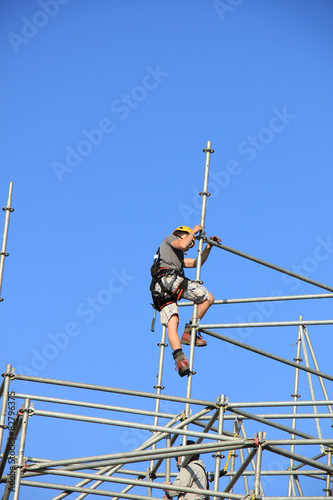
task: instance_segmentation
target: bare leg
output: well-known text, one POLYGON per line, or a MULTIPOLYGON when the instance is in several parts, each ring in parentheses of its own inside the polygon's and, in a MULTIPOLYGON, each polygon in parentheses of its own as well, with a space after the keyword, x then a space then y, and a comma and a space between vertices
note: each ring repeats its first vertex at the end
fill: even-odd
POLYGON ((180 341, 180 339, 177 332, 178 328, 179 320, 179 316, 175 314, 170 318, 167 326, 167 332, 170 345, 173 351, 177 349, 181 349, 182 347, 180 341))
POLYGON ((209 294, 209 299, 207 299, 203 302, 199 304, 198 305, 198 320, 201 320, 209 308, 214 302, 214 298, 210 292, 208 292, 209 294))

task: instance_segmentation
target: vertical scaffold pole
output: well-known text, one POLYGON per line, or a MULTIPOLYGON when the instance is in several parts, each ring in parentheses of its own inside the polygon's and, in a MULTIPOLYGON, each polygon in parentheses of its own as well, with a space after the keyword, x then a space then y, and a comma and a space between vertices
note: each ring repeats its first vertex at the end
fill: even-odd
MULTIPOLYGON (((303 328, 303 332, 313 361, 315 368, 319 373, 320 370, 319 365, 316 358, 314 351, 307 328, 304 324, 303 328)), ((323 380, 322 377, 318 377, 318 379, 320 383, 324 397, 328 402, 329 399, 328 394, 323 380)), ((333 415, 332 405, 328 405, 327 407, 330 414, 333 415)), ((332 425, 331 425, 333 428, 333 421, 332 419, 332 425)))
MULTIPOLYGON (((170 482, 171 466, 171 460, 170 458, 166 458, 165 471, 165 480, 166 482, 170 482)), ((171 448, 171 439, 170 434, 166 439, 166 446, 167 448, 171 448)))
MULTIPOLYGON (((217 403, 219 408, 218 432, 218 435, 222 436, 223 432, 224 419, 225 407, 225 395, 221 395, 217 403)), ((214 491, 219 491, 220 466, 221 462, 221 452, 217 451, 215 454, 215 460, 214 483, 214 491)))
POLYGON ((261 470, 262 452, 263 432, 258 432, 257 436, 258 442, 257 450, 256 465, 255 469, 254 486, 254 497, 256 500, 259 499, 260 495, 260 478, 261 470))
MULTIPOLYGON (((306 367, 310 366, 307 350, 306 343, 304 336, 304 328, 302 324, 301 331, 301 336, 303 349, 304 361, 306 367)), ((312 401, 316 400, 312 378, 311 374, 307 373, 308 382, 312 401)), ((318 438, 322 440, 322 435, 319 418, 315 418, 315 422, 317 430, 318 438)), ((313 409, 314 414, 315 416, 318 412, 317 407, 314 404, 313 409)), ((321 445, 321 451, 324 452, 324 447, 325 446, 321 445)))
POLYGON ((12 366, 9 364, 7 364, 6 371, 7 372, 3 374, 4 380, 2 386, 2 391, 1 389, 2 394, 0 392, 0 398, 2 396, 2 400, 0 416, 0 453, 1 453, 4 429, 8 428, 5 424, 6 412, 8 400, 8 396, 9 388, 10 381, 13 375, 12 372, 12 366))
POLYGON ((9 187, 9 193, 8 195, 7 206, 2 208, 5 213, 5 218, 3 234, 1 250, 0 255, 0 301, 3 301, 3 298, 1 298, 1 294, 3 275, 5 258, 9 255, 6 251, 8 232, 9 225, 10 213, 15 210, 11 207, 11 200, 12 194, 13 184, 14 183, 10 182, 9 187))
MULTIPOLYGON (((332 496, 333 495, 333 491, 331 487, 331 481, 332 479, 330 474, 327 474, 326 479, 326 487, 323 491, 325 492, 325 496, 328 497, 332 496)), ((332 450, 329 448, 328 447, 325 451, 327 454, 327 463, 330 467, 331 464, 332 458, 332 450)))
MULTIPOLYGON (((156 395, 160 395, 164 387, 162 384, 163 367, 164 359, 165 349, 168 345, 166 342, 166 327, 162 325, 161 342, 157 344, 160 348, 159 363, 158 367, 157 382, 154 387, 156 390, 156 395)), ((158 397, 155 402, 155 411, 157 414, 160 410, 160 400, 158 397)), ((154 416, 153 426, 157 426, 159 421, 158 416, 154 416)), ((154 464, 154 459, 151 462, 151 470, 153 470, 154 464)), ((152 449, 156 449, 156 444, 152 445, 152 449)))
POLYGON ((13 500, 19 500, 19 495, 20 485, 22 473, 22 469, 24 465, 24 452, 27 430, 28 420, 31 412, 30 403, 30 399, 25 399, 24 406, 20 411, 23 413, 21 432, 20 436, 18 453, 17 460, 15 480, 15 485, 13 497, 13 500))
MULTIPOLYGON (((301 330, 302 326, 300 325, 298 328, 297 344, 296 353, 296 358, 293 360, 298 364, 300 364, 302 360, 300 356, 301 356, 301 330)), ((294 391, 292 395, 293 401, 296 402, 300 396, 298 393, 299 381, 299 369, 296 367, 295 372, 294 391)), ((296 496, 294 477, 290 474, 288 485, 288 496, 296 496)), ((292 429, 296 429, 296 420, 297 406, 293 406, 293 414, 294 418, 292 420, 292 429)), ((289 467, 292 471, 294 464, 294 460, 292 457, 290 460, 290 465, 289 467)), ((295 449, 295 444, 292 444, 290 450, 293 453, 295 449)), ((293 433, 290 438, 294 440, 296 437, 293 433)), ((299 321, 302 321, 302 316, 299 316, 299 321)))
MULTIPOLYGON (((207 199, 210 194, 208 190, 209 168, 210 164, 210 156, 214 151, 211 147, 211 141, 207 141, 207 147, 202 151, 206 154, 205 161, 205 169, 204 176, 203 191, 199 193, 202 198, 202 203, 200 223, 202 230, 200 234, 201 238, 199 238, 198 242, 197 261, 195 282, 200 282, 201 268, 202 259, 203 239, 205 235, 205 223, 207 199)), ((186 398, 190 398, 191 396, 192 378, 194 373, 193 370, 194 350, 197 324, 197 317, 198 307, 195 303, 193 307, 192 322, 191 339, 189 359, 190 371, 187 382, 186 398)), ((189 406, 187 403, 185 407, 185 412, 188 417, 189 412, 189 406)))

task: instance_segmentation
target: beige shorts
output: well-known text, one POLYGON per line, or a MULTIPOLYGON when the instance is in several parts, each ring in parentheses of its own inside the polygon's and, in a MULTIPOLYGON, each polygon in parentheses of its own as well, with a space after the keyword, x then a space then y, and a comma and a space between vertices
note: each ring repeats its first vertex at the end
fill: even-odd
MULTIPOLYGON (((194 302, 198 304, 203 302, 209 299, 209 293, 207 289, 202 285, 196 282, 188 280, 188 289, 182 294, 182 299, 186 299, 194 302)), ((170 319, 174 315, 179 315, 179 311, 178 306, 176 302, 164 306, 160 313, 160 320, 162 325, 166 327, 170 319)), ((167 276, 162 279, 163 285, 168 289, 168 285, 171 286, 171 290, 174 291, 183 278, 178 276, 175 281, 173 276, 167 276)), ((157 284, 156 288, 160 286, 157 284)))

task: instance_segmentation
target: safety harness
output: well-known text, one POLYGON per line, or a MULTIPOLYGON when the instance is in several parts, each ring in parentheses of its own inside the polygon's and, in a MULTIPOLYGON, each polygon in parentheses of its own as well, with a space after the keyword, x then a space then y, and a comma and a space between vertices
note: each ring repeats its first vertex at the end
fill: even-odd
POLYGON ((152 280, 150 285, 150 289, 152 296, 153 303, 152 305, 157 311, 161 311, 162 308, 169 304, 176 302, 181 299, 183 293, 187 290, 188 282, 189 280, 185 277, 183 269, 180 271, 176 269, 165 267, 160 267, 160 249, 159 247, 154 257, 154 261, 150 271, 151 271, 152 280), (173 292, 163 285, 162 278, 166 276, 174 276, 176 280, 179 276, 183 278, 177 287, 173 292), (160 291, 155 290, 158 283, 160 291))

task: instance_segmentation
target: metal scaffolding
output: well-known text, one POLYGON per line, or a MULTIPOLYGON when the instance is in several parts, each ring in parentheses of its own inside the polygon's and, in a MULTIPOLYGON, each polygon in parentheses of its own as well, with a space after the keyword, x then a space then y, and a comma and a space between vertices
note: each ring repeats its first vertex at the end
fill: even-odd
MULTIPOLYGON (((17 374, 11 364, 6 366, 0 391, 2 399, 0 419, 0 475, 3 488, 2 500, 25 498, 32 498, 36 489, 43 488, 47 492, 45 498, 59 500, 70 497, 79 500, 89 497, 123 498, 152 500, 163 497, 163 482, 172 480, 177 473, 172 472, 170 459, 182 455, 184 466, 198 452, 203 460, 213 457, 213 465, 209 474, 210 490, 184 488, 182 491, 208 495, 213 499, 272 500, 294 499, 315 500, 333 496, 332 434, 326 430, 333 426, 333 404, 325 385, 333 380, 333 375, 321 371, 310 338, 308 327, 333 324, 333 320, 316 319, 305 322, 301 316, 295 321, 199 324, 197 317, 197 305, 190 302, 182 302, 179 306, 193 308, 191 344, 189 350, 190 371, 184 397, 163 394, 163 370, 166 344, 166 328, 162 326, 159 350, 157 382, 152 392, 119 388, 17 374), (192 398, 192 387, 195 371, 195 332, 202 332, 224 342, 294 368, 294 382, 290 401, 272 401, 242 402, 232 401, 224 394, 217 393, 215 401, 192 398), (152 434, 138 446, 125 452, 54 460, 31 456, 34 452, 33 442, 26 455, 26 437, 35 419, 53 419, 64 424, 74 422, 148 431, 152 434), (249 345, 217 332, 222 329, 273 327, 286 327, 295 327, 295 358, 291 360, 249 345), (300 373, 305 371, 309 388, 310 400, 299 399, 300 373), (24 382, 30 382, 35 388, 42 387, 47 395, 27 394, 22 390, 24 382), (175 403, 183 408, 180 412, 162 411, 161 402, 175 403), (124 401, 122 407, 106 403, 108 395, 124 401), (303 422, 314 422, 315 433, 305 432, 303 422), (319 399, 315 396, 314 383, 319 386, 322 394, 319 399), (154 410, 141 409, 137 406, 148 408, 151 399, 155 404, 154 410), (67 397, 55 397, 52 388, 59 394, 62 389, 67 397), (270 486, 272 478, 279 478, 274 483, 274 492, 270 486), (195 444, 186 444, 187 436, 194 440, 195 444), (18 411, 14 410, 18 401, 23 405, 18 411), (85 394, 77 400, 77 393, 85 394), (10 390, 15 380, 15 391, 10 390)), ((200 281, 202 251, 204 242, 331 292, 333 288, 206 238, 205 227, 210 158, 213 151, 209 140, 205 149, 205 167, 200 225, 204 228, 198 237, 197 267, 195 280, 200 281)), ((260 297, 215 300, 214 307, 232 304, 298 300, 328 300, 333 297, 333 293, 260 297)), ((7 239, 8 222, 6 224, 3 242, 7 239)), ((171 485, 167 488, 177 494, 177 488, 171 485)))

